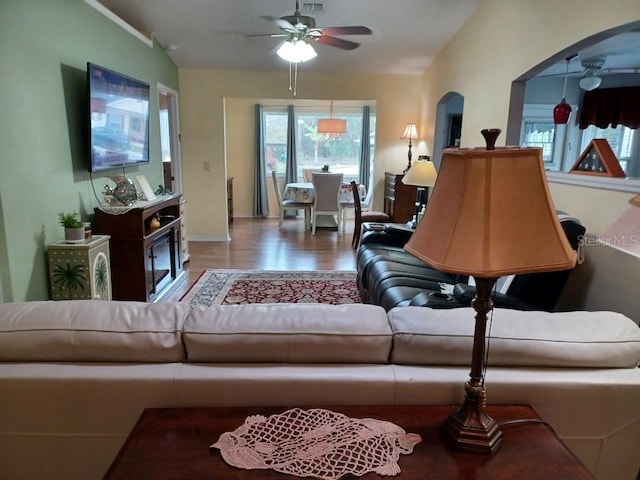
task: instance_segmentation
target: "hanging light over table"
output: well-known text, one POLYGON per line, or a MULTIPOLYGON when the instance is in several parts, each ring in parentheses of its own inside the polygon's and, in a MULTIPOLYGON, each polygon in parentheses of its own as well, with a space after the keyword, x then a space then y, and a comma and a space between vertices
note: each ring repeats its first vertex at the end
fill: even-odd
POLYGON ((346 119, 338 119, 334 118, 333 111, 333 101, 331 101, 330 108, 330 118, 326 119, 319 119, 317 123, 317 131, 319 134, 323 134, 328 138, 337 138, 346 133, 346 119))

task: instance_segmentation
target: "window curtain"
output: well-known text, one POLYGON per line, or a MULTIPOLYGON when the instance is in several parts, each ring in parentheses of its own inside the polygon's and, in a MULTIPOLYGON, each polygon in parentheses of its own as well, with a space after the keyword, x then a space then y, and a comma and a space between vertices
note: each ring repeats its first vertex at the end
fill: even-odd
POLYGON ((370 147, 370 107, 366 105, 363 109, 361 141, 360 154, 360 168, 359 173, 360 183, 364 184, 367 191, 370 189, 369 180, 371 168, 370 147))
POLYGON ((296 121, 294 107, 293 105, 288 105, 287 110, 288 117, 287 120, 287 143, 286 166, 285 178, 287 183, 297 182, 297 168, 296 145, 296 121))
MULTIPOLYGON (((294 105, 287 105, 287 147, 286 160, 285 183, 292 183, 297 181, 297 168, 296 145, 296 123, 294 105)), ((294 217, 297 215, 297 211, 287 210, 284 215, 286 217, 294 217)))
POLYGON ((616 127, 620 124, 632 129, 636 129, 640 127, 640 87, 623 87, 619 88, 597 89, 586 92, 583 99, 579 125, 582 130, 592 124, 600 128, 616 127))
POLYGON ((265 144, 265 131, 263 109, 262 105, 256 103, 255 108, 255 167, 253 216, 266 217, 269 215, 268 199, 268 194, 266 182, 266 158, 264 146, 265 144))

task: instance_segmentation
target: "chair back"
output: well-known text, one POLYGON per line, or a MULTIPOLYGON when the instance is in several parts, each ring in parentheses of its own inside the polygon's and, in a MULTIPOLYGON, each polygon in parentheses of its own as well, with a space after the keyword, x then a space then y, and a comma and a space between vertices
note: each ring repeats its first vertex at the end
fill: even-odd
POLYGON ((362 208, 360 199, 359 194, 359 190, 358 185, 355 181, 351 181, 351 188, 353 195, 354 201, 355 223, 356 228, 360 226, 362 222, 362 208))
POLYGON ((282 193, 281 193, 277 177, 277 174, 275 170, 272 170, 272 176, 274 187, 275 192, 277 200, 279 206, 282 206, 283 202, 282 193))
POLYGON ((321 168, 303 168, 303 176, 304 182, 309 183, 313 182, 312 181, 312 173, 315 172, 321 172, 321 168))
POLYGON ((314 186, 314 192, 315 196, 314 207, 316 211, 327 212, 339 212, 339 207, 338 198, 339 190, 342 184, 343 178, 343 174, 320 173, 312 172, 312 182, 314 186))

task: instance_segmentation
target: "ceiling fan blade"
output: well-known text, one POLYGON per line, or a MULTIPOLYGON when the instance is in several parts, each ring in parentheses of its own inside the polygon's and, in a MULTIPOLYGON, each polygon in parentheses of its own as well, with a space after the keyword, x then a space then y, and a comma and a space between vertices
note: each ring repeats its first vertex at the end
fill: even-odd
POLYGON ((338 38, 323 34, 319 37, 312 38, 318 43, 346 50, 352 50, 357 48, 361 44, 354 42, 338 38))
POLYGON ((293 25, 289 22, 281 18, 276 20, 277 25, 283 30, 289 32, 295 33, 297 30, 294 25, 293 25))
POLYGON ((250 34, 244 35, 249 38, 258 37, 273 37, 271 38, 280 37, 286 37, 290 36, 286 33, 276 33, 272 34, 250 34))
POLYGON ((626 68, 620 67, 622 68, 608 68, 600 70, 600 73, 605 74, 635 74, 640 73, 640 68, 626 68))
POLYGON ((372 34, 372 30, 365 26, 342 26, 340 27, 325 27, 321 28, 323 34, 332 35, 368 35, 372 34))

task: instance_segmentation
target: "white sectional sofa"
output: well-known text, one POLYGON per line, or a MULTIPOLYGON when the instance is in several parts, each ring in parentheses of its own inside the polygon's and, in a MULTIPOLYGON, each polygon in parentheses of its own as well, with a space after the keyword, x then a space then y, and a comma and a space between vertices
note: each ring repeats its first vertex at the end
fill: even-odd
MULTIPOLYGON (((252 305, 202 308, 173 303, 151 304, 131 302, 72 301, 0 304, 0 479, 101 479, 145 407, 226 406, 437 405, 460 404, 469 371, 474 320, 472 309, 435 310, 417 307, 395 308, 388 313, 374 305, 252 305)), ((530 404, 599 480, 635 480, 640 464, 640 328, 621 314, 606 312, 549 313, 494 310, 486 381, 489 404, 530 404)))

